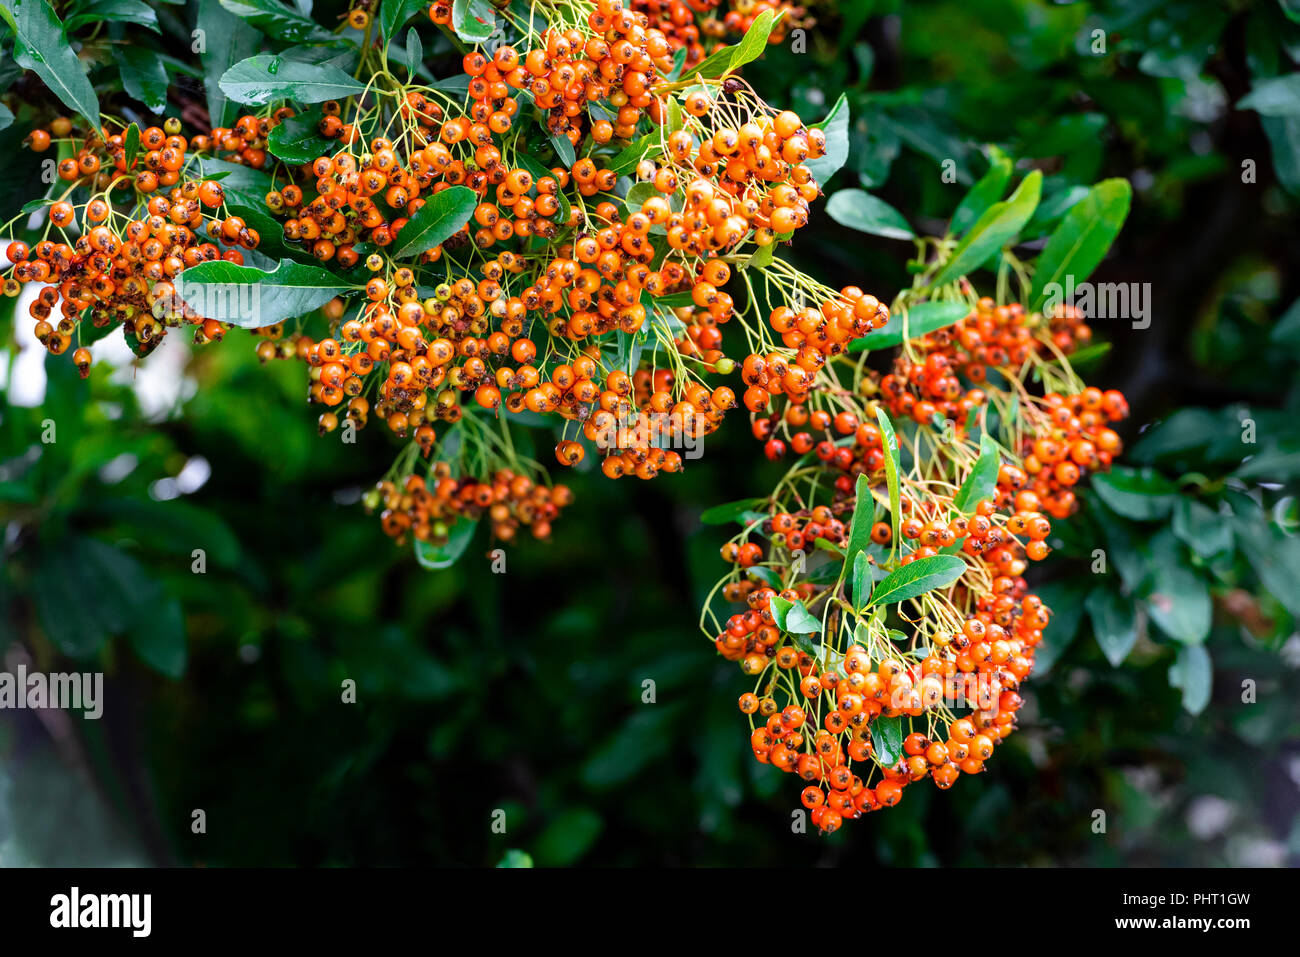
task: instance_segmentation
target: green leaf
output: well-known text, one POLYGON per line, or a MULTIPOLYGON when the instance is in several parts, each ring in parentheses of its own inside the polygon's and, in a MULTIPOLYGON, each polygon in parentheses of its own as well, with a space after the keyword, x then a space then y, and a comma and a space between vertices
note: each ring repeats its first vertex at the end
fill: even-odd
POLYGON ((395 260, 406 260, 440 245, 460 230, 470 219, 478 202, 477 194, 467 187, 453 186, 432 195, 401 229, 397 237, 397 244, 401 247, 391 255, 395 260))
POLYGON ((0 130, 3 130, 11 126, 15 118, 11 110, 1 102, 0 105, 0 130))
POLYGON ((821 622, 810 613, 801 600, 791 602, 778 596, 770 598, 773 620, 783 631, 795 634, 805 634, 820 633, 822 628, 821 622))
POLYGON ((454 0, 451 25, 455 33, 463 40, 472 44, 480 43, 492 36, 495 28, 495 17, 492 5, 488 0, 454 0))
POLYGON ((853 603, 856 608, 864 608, 870 603, 873 581, 869 560, 866 552, 860 551, 854 556, 852 568, 852 581, 853 603))
POLYGON ((1270 143, 1274 170, 1279 182, 1291 195, 1300 197, 1300 117, 1288 116, 1284 117, 1260 116, 1260 123, 1270 143))
POLYGON ((635 169, 653 146, 659 142, 659 134, 646 134, 626 147, 608 162, 608 168, 620 176, 635 169))
POLYGON ((1084 603, 1093 625, 1093 630, 1099 645, 1112 666, 1120 665, 1132 649, 1137 639, 1137 623, 1135 605, 1113 588, 1098 586, 1089 593, 1084 603))
POLYGON ((314 109, 287 118, 274 127, 268 135, 268 150, 276 157, 290 163, 303 164, 314 162, 318 157, 328 154, 337 141, 320 136, 318 128, 323 113, 314 109))
POLYGON ((753 21, 743 37, 734 47, 734 53, 730 64, 729 71, 738 69, 742 66, 759 58, 766 49, 770 35, 780 15, 775 11, 769 9, 764 11, 753 21))
POLYGON ((1300 537, 1282 534, 1266 521, 1261 512, 1252 517, 1236 516, 1232 526, 1234 536, 1247 560, 1257 575, 1264 589, 1294 616, 1300 619, 1300 588, 1295 587, 1300 580, 1300 537))
POLYGON ((263 105, 279 100, 292 100, 302 103, 314 103, 356 95, 364 91, 365 87, 339 68, 328 64, 311 64, 263 54, 240 61, 224 73, 219 82, 220 89, 233 101, 250 105, 263 105))
POLYGON ((128 127, 124 136, 124 153, 125 165, 128 170, 132 169, 139 152, 141 131, 137 123, 133 122, 128 127))
POLYGON ((954 507, 965 515, 973 512, 979 501, 993 497, 996 489, 998 476, 1001 464, 1001 456, 997 445, 987 433, 982 433, 980 440, 980 454, 975 465, 953 500, 954 507))
POLYGON ((304 315, 318 308, 336 296, 351 290, 352 286, 325 269, 288 260, 281 260, 273 271, 268 272, 255 268, 222 261, 203 262, 184 271, 176 280, 177 291, 188 305, 202 316, 248 328, 259 328, 304 315))
POLYGON ((1208 652, 1203 645, 1183 645, 1178 648, 1175 662, 1169 667, 1168 678, 1170 686, 1182 690, 1182 708, 1194 715, 1199 714, 1209 702, 1211 694, 1213 677, 1212 663, 1208 652))
POLYGON ((959 235, 975 222, 994 204, 1000 200, 1010 180, 1013 168, 1011 160, 1006 157, 998 157, 993 161, 989 170, 970 190, 958 205, 951 219, 950 230, 954 235, 959 235))
POLYGON ((826 153, 821 157, 807 160, 804 164, 818 184, 825 185, 837 171, 843 168, 849 157, 849 137, 850 111, 845 94, 841 93, 831 111, 824 120, 813 127, 823 129, 826 139, 826 153))
POLYGON ((878 424, 881 431, 882 446, 886 453, 885 462, 892 528, 891 554, 898 549, 900 538, 900 523, 901 499, 899 454, 896 435, 893 425, 883 407, 877 405, 876 412, 878 424))
POLYGON ((1177 488, 1159 473, 1149 468, 1137 469, 1125 466, 1115 466, 1111 471, 1094 476, 1092 480, 1093 487, 1097 494, 1111 509, 1123 516, 1141 521, 1148 521, 1167 517, 1177 497, 1177 488))
POLYGON ((250 24, 268 37, 290 43, 301 43, 313 41, 329 43, 337 38, 333 32, 310 17, 275 0, 219 0, 220 5, 240 20, 250 24))
POLYGON ((432 570, 444 569, 453 565, 461 558, 473 537, 478 525, 478 520, 470 521, 462 518, 451 527, 447 542, 443 545, 436 545, 416 539, 414 546, 417 560, 422 567, 432 570))
POLYGON ((572 167, 576 160, 576 155, 573 144, 566 135, 560 134, 551 134, 550 139, 558 157, 565 167, 572 167))
POLYGON ((14 30, 13 56, 18 65, 35 72, 49 89, 69 108, 84 118, 91 130, 98 132, 102 125, 98 100, 80 60, 69 45, 62 23, 47 0, 7 0, 0 8, 0 15, 14 30))
POLYGON ((90 11, 78 13, 68 18, 65 25, 67 32, 71 34, 84 25, 97 22, 124 22, 143 26, 156 32, 160 31, 156 12, 141 0, 95 0, 93 7, 90 11))
POLYGON ((130 645, 143 662, 157 671, 172 678, 180 678, 185 672, 187 661, 187 648, 184 617, 180 604, 172 597, 154 605, 147 614, 141 615, 129 634, 130 645))
POLYGON ((730 70, 735 53, 735 46, 721 46, 698 64, 685 72, 682 78, 684 80, 694 77, 709 79, 719 77, 730 70))
POLYGON ((412 28, 407 31, 405 50, 406 56, 405 63, 409 76, 415 76, 424 58, 423 44, 417 29, 412 28))
POLYGON ((1203 642, 1209 634, 1212 618, 1212 603, 1208 583, 1183 557, 1175 536, 1166 529, 1154 536, 1150 543, 1151 589, 1145 598, 1145 604, 1151 619, 1165 634, 1182 643, 1195 644, 1203 642))
POLYGON ((901 344, 906 339, 915 339, 954 324, 971 314, 971 308, 963 302, 923 302, 906 309, 901 308, 893 312, 885 326, 870 332, 849 344, 849 352, 869 351, 890 348, 901 344))
POLYGON ((1031 311, 1041 310, 1053 291, 1059 295, 1069 278, 1076 284, 1084 282, 1100 263, 1120 231, 1129 211, 1132 193, 1130 184, 1125 179, 1109 179, 1094 186, 1085 198, 1066 213, 1037 260, 1031 297, 1031 311))
POLYGON ((875 503, 871 493, 869 482, 865 474, 858 474, 855 486, 855 503, 848 534, 848 544, 845 552, 846 560, 852 568, 857 555, 865 551, 871 543, 870 537, 875 515, 875 503))
POLYGON ((753 580, 757 579, 775 590, 781 590, 783 586, 781 578, 773 569, 762 566, 752 566, 744 570, 749 579, 753 580))
POLYGON ((913 239, 915 235, 903 215, 887 203, 859 189, 846 189, 833 194, 828 201, 826 209, 831 218, 843 225, 862 232, 887 238, 904 240, 913 239))
POLYGON ((900 602, 917 597, 935 589, 946 587, 964 574, 967 567, 964 559, 953 555, 936 555, 915 560, 892 571, 877 584, 871 599, 872 606, 881 606, 900 602))
POLYGON ((381 36, 386 41, 390 40, 397 35, 398 29, 430 6, 428 0, 381 0, 378 17, 381 36))
POLYGON ((214 127, 228 127, 235 121, 238 105, 229 99, 220 86, 220 79, 234 64, 256 53, 261 46, 262 38, 256 29, 224 8, 217 0, 198 0, 196 27, 204 38, 204 50, 199 56, 202 67, 210 120, 214 127))
POLYGON ((901 716, 885 716, 881 715, 872 720, 871 725, 872 743, 876 761, 882 766, 889 767, 899 762, 903 753, 903 725, 901 716))
POLYGON ((145 105, 152 113, 159 115, 164 112, 167 102, 168 79, 165 67, 157 54, 142 46, 116 45, 113 49, 114 57, 118 64, 123 85, 127 94, 145 105))
POLYGON ((1009 199, 994 204, 980 217, 965 236, 960 240, 949 259, 932 280, 931 286, 938 287, 976 270, 1014 238, 1029 220, 1037 207, 1041 191, 1042 173, 1034 169, 1022 182, 1009 199))
POLYGON ((740 520, 744 513, 763 506, 767 500, 759 498, 751 498, 718 505, 705 510, 699 518, 702 523, 710 525, 721 525, 740 520))
POLYGON ((1187 496, 1180 496, 1175 502, 1171 527, 1175 535, 1195 553, 1207 561, 1220 553, 1228 552, 1233 546, 1233 532, 1232 525, 1212 509, 1187 496))
POLYGON ((95 653, 107 637, 107 630, 122 623, 113 620, 112 611, 115 605, 104 606, 97 603, 112 599, 111 587, 85 540, 64 538, 38 552, 30 594, 34 610, 43 632, 61 653, 73 658, 85 658, 95 653))
POLYGON ((1236 110, 1252 110, 1264 116, 1300 116, 1300 73, 1293 73, 1256 82, 1249 93, 1237 102, 1236 110))

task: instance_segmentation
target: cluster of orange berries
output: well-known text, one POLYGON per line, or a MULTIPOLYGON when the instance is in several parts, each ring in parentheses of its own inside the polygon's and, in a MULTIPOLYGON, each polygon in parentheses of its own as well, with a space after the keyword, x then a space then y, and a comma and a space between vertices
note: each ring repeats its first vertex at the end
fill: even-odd
MULTIPOLYGON (((913 353, 922 358, 915 362, 900 354, 891 373, 881 378, 880 389, 891 414, 928 424, 937 416, 962 424, 972 408, 983 406, 986 396, 979 386, 986 382, 989 369, 1016 372, 1033 356, 1047 355, 1049 350, 1022 304, 996 305, 990 297, 980 298, 970 315, 952 326, 913 340, 913 353), (962 379, 972 384, 969 388, 963 386, 962 379)), ((1067 306, 1044 321, 1056 346, 1064 356, 1090 340, 1091 332, 1076 309, 1067 306)))
POLYGON ((1129 409, 1124 396, 1116 390, 1103 391, 1093 386, 1075 395, 1046 394, 1043 402, 1047 421, 1041 423, 1038 431, 1025 437, 1021 451, 1023 472, 1014 488, 1017 498, 1032 496, 1032 503, 1055 517, 1065 518, 1077 509, 1074 487, 1090 472, 1105 471, 1122 449, 1121 437, 1108 426, 1127 417, 1129 409))
POLYGON ((686 67, 697 65, 710 51, 705 45, 709 40, 713 46, 729 34, 744 34, 758 16, 769 10, 784 14, 769 37, 769 43, 780 43, 793 28, 809 28, 816 22, 808 16, 803 6, 769 0, 733 0, 720 18, 717 14, 723 0, 629 0, 631 10, 645 14, 663 31, 673 51, 686 49, 686 67))
MULTIPOLYGON (((84 138, 75 158, 64 159, 57 170, 64 182, 91 190, 91 197, 78 205, 64 198, 48 204, 49 224, 76 236, 71 243, 45 239, 30 247, 23 240, 10 243, 4 251, 11 264, 3 291, 16 296, 28 282, 43 286, 29 307, 36 337, 53 355, 68 351, 84 317, 98 330, 119 321, 140 353, 154 348, 169 327, 185 322, 197 325, 196 336, 201 342, 221 337, 223 326, 196 314, 177 297, 173 280, 189 267, 217 259, 243 263, 242 249, 255 249, 261 238, 238 218, 214 215, 224 204, 224 191, 217 181, 181 177, 194 143, 179 134, 179 121, 170 120, 162 127, 150 127, 140 132, 138 151, 128 166, 123 134, 106 134, 84 138), (132 218, 142 201, 144 216, 132 218)), ((47 150, 52 138, 72 135, 74 125, 66 118, 57 118, 47 130, 37 129, 27 137, 32 150, 47 150)), ((88 348, 74 349, 73 359, 83 376, 89 373, 91 358, 88 348)))
POLYGON ((428 479, 412 473, 398 484, 388 480, 381 481, 365 503, 371 508, 382 507, 381 524, 384 533, 401 543, 409 536, 432 545, 446 544, 453 524, 463 518, 473 521, 487 518, 495 538, 502 541, 513 541, 521 527, 527 528, 535 538, 544 539, 550 537, 552 524, 573 500, 572 491, 565 485, 550 486, 535 482, 527 476, 503 467, 485 481, 468 477, 454 478, 448 462, 434 463, 428 479))
MULTIPOLYGON (((917 462, 918 479, 902 478, 898 527, 902 541, 894 544, 891 524, 876 519, 870 527, 869 565, 891 556, 890 570, 944 555, 961 556, 968 569, 917 616, 901 615, 916 630, 913 640, 839 599, 839 580, 807 556, 848 546, 859 478, 883 487, 886 456, 881 428, 857 410, 857 397, 820 380, 812 388, 814 404, 837 403, 840 409, 813 408, 797 390, 782 410, 767 416, 765 395, 754 395, 753 431, 771 458, 810 453, 838 474, 829 492, 800 467, 782 482, 763 522, 745 521, 750 530, 722 547, 721 557, 736 568, 722 587, 722 599, 745 605, 711 636, 716 650, 762 686, 740 698, 740 709, 754 718, 751 743, 756 759, 805 778, 803 803, 820 829, 833 832, 846 820, 898 802, 906 785, 928 777, 945 789, 964 774, 976 773, 1015 726, 1020 684, 1029 674, 1050 613, 1022 578, 1031 562, 1047 558, 1053 518, 1066 518, 1076 507, 1072 489, 1088 471, 1108 469, 1122 442, 1109 425, 1128 414, 1122 394, 1089 387, 1069 397, 1053 391, 1036 400, 1019 390, 1018 420, 999 427, 1024 439, 1015 456, 1002 455, 989 497, 958 510, 952 492, 964 477, 948 474, 963 457, 944 455, 917 462), (774 599, 810 607, 828 635, 839 634, 842 617, 858 621, 843 653, 823 639, 811 646, 783 630, 774 599), (882 761, 876 734, 881 717, 917 728, 904 736, 900 753, 882 761), (790 491, 794 479, 811 486, 802 494, 790 491)), ((939 438, 939 418, 961 421, 990 402, 980 370, 993 366, 1014 377, 1032 357, 1043 357, 1045 336, 1060 350, 1089 336, 1076 313, 1054 323, 1031 320, 1020 306, 998 307, 983 299, 971 317, 951 328, 912 341, 892 373, 878 380, 864 373, 861 390, 897 416, 907 415, 930 444, 971 447, 964 428, 939 438)), ((785 367, 770 368, 771 357, 752 355, 741 372, 753 389, 761 385, 760 371, 786 374, 785 367)))
MULTIPOLYGON (((548 111, 547 128, 550 133, 567 137, 575 147, 582 141, 587 102, 608 101, 615 111, 615 121, 601 119, 592 124, 591 133, 597 144, 632 136, 643 113, 657 117, 661 103, 649 92, 658 75, 671 69, 671 47, 665 34, 651 25, 646 15, 625 9, 619 0, 600 0, 586 18, 590 35, 576 29, 543 31, 540 44, 522 55, 511 46, 498 47, 490 59, 476 50, 465 57, 465 71, 471 78, 470 94, 477 110, 500 116, 499 103, 506 100, 509 89, 526 91, 537 106, 548 111)), ((453 4, 440 0, 427 9, 433 23, 450 24, 453 4)))
MULTIPOLYGON (((915 651, 852 643, 832 662, 816 659, 785 638, 773 615, 772 598, 810 603, 830 587, 805 579, 781 590, 746 580, 729 583, 722 593, 725 600, 745 603, 747 610, 732 615, 713 644, 722 657, 737 662, 745 674, 759 678, 771 668, 792 678, 773 678, 762 693, 749 692, 739 699, 741 712, 763 719, 750 734, 755 760, 798 775, 809 783, 800 796, 815 825, 827 833, 838 829, 843 820, 898 803, 906 785, 930 777, 939 788, 950 788, 962 774, 978 774, 996 746, 1012 732, 1021 703, 1018 686, 1029 674, 1050 613, 1017 575, 998 574, 988 592, 974 597, 974 611, 956 629, 927 635, 928 644, 915 651), (887 763, 878 759, 872 724, 880 717, 921 719, 929 730, 907 734, 902 752, 887 763), (972 714, 958 718, 951 709, 969 708, 972 714)), ((810 546, 810 535, 842 543, 843 521, 825 506, 818 506, 804 521, 780 511, 769 519, 774 545, 785 553, 810 546)), ((761 549, 753 542, 724 548, 723 557, 745 568, 761 560, 761 549)), ((923 538, 934 529, 909 527, 905 534, 923 538)), ((889 541, 888 525, 872 537, 889 541)), ((986 515, 977 515, 970 526, 987 523, 986 515)), ((944 526, 945 537, 958 538, 951 526, 944 526)), ((968 528, 966 542, 976 541, 976 530, 968 528)), ((966 593, 966 585, 957 585, 953 596, 966 593)))
POLYGON ((844 287, 838 297, 824 299, 819 308, 807 306, 797 310, 787 306, 778 306, 769 317, 770 324, 781 336, 786 350, 775 349, 766 354, 752 353, 742 363, 742 379, 747 387, 743 397, 744 404, 753 414, 765 411, 774 396, 785 396, 791 404, 798 405, 807 401, 813 390, 817 375, 829 359, 844 352, 851 341, 886 325, 890 310, 873 296, 855 287, 844 287))

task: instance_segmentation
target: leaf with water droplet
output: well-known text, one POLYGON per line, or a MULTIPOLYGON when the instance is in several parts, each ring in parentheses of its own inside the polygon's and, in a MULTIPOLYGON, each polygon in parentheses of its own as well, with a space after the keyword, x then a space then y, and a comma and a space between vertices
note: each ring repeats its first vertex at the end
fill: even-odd
POLYGON ((292 61, 269 55, 257 55, 241 61, 230 68, 220 79, 220 88, 231 100, 250 105, 265 105, 275 100, 292 100, 302 103, 314 103, 356 95, 364 92, 365 86, 338 68, 329 64, 314 64, 292 61))
POLYGON ((35 72, 50 90, 67 106, 81 115, 91 129, 98 131, 102 124, 98 100, 79 59, 66 38, 63 25, 49 3, 44 0, 12 0, 8 6, 0 6, 0 15, 14 29, 14 59, 20 65, 35 72))

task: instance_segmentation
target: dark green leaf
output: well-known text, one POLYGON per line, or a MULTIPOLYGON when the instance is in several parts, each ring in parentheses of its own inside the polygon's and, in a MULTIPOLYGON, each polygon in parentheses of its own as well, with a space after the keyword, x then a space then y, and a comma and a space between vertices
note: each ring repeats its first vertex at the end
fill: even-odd
POLYGON ((753 509, 759 508, 765 504, 766 499, 752 498, 718 505, 705 510, 699 518, 702 523, 712 525, 721 525, 740 520, 745 513, 753 509))
POLYGON ((398 260, 410 259, 421 253, 440 245, 457 232, 469 221, 478 202, 477 194, 472 190, 462 186, 453 186, 430 196, 423 206, 412 216, 399 233, 396 244, 400 247, 391 255, 398 260))
POLYGON ((1009 199, 996 203, 986 211, 958 243, 950 258, 934 277, 932 285, 937 287, 975 271, 1007 244, 1012 241, 1033 215, 1039 200, 1042 178, 1041 172, 1035 169, 1022 182, 1009 199))
POLYGON ((119 66, 122 82, 127 94, 143 104, 153 113, 159 115, 163 113, 167 104, 168 79, 165 67, 157 54, 141 46, 120 46, 114 46, 114 56, 119 66))
POLYGON ((1099 585, 1089 593, 1085 601, 1085 606, 1092 621, 1094 633, 1100 647, 1112 666, 1117 666, 1123 662, 1136 642, 1137 636, 1136 610, 1132 602, 1122 596, 1113 588, 1099 585))
POLYGON ((901 213, 885 202, 859 189, 846 189, 833 194, 828 201, 826 209, 831 218, 846 226, 859 231, 888 238, 905 240, 914 238, 914 233, 901 213))
POLYGON ((291 43, 302 43, 312 41, 328 43, 336 39, 335 34, 324 26, 317 23, 310 17, 275 0, 220 0, 221 6, 240 20, 248 23, 269 37, 291 43))
POLYGON ((102 124, 98 100, 81 62, 66 39, 64 29, 52 6, 45 0, 9 0, 5 6, 0 6, 0 14, 14 30, 13 56, 18 64, 35 72, 50 90, 70 109, 81 115, 92 130, 97 132, 102 124))
POLYGON ((1132 189, 1124 179, 1109 179, 1094 186, 1085 198, 1065 215, 1037 260, 1031 297, 1031 310, 1041 310, 1054 292, 1059 296, 1069 278, 1076 284, 1083 283, 1099 265, 1122 228, 1130 206, 1132 189))
POLYGON ((824 186, 847 162, 849 155, 849 137, 850 111, 845 94, 841 93, 831 111, 824 120, 813 127, 823 129, 826 139, 826 151, 823 156, 805 161, 805 165, 817 183, 824 186))
POLYGON ((1109 472, 1094 476, 1092 483, 1097 494, 1108 506, 1121 515, 1137 520, 1152 520, 1167 517, 1177 497, 1177 488, 1160 474, 1151 469, 1136 469, 1125 466, 1116 466, 1109 472))
POLYGON ((853 603, 856 608, 864 608, 870 603, 873 580, 869 559, 866 553, 860 551, 854 556, 852 568, 852 581, 853 603))
POLYGON ((896 434, 888 415, 882 406, 877 406, 876 415, 882 438, 882 446, 885 452, 885 463, 892 528, 891 550, 897 550, 899 546, 901 513, 901 498, 899 453, 896 434))
POLYGON ((975 222, 994 204, 1000 201, 1010 180, 1013 167, 1010 159, 1006 157, 998 157, 992 163, 991 167, 959 203, 951 219, 950 230, 955 235, 960 235, 975 222))
POLYGON ((985 432, 980 438, 980 453, 975 465, 953 500, 954 507, 960 512, 967 514, 973 512, 980 500, 992 498, 996 489, 1001 462, 1000 452, 990 436, 985 432))
POLYGON ((899 762, 903 753, 903 726, 901 716, 886 716, 882 715, 875 718, 870 724, 873 748, 876 761, 883 766, 890 767, 899 762))
POLYGON ((141 615, 129 634, 130 644, 138 656, 154 670, 173 678, 180 678, 184 673, 187 661, 187 648, 184 618, 180 604, 174 599, 169 598, 154 604, 147 614, 141 615))
POLYGON ((301 164, 312 163, 316 158, 330 153, 336 142, 320 136, 318 128, 322 115, 319 110, 313 109, 287 118, 274 127, 268 135, 268 150, 276 157, 290 163, 301 164))
POLYGON ((220 79, 234 64, 251 56, 260 48, 262 37, 254 27, 224 8, 217 0, 197 0, 197 29, 202 31, 204 46, 199 56, 202 64, 209 115, 213 126, 229 127, 234 121, 238 110, 237 104, 229 99, 220 86, 220 79))
POLYGON ((429 8, 429 0, 381 0, 378 18, 381 35, 384 40, 390 40, 396 36, 400 27, 429 8))

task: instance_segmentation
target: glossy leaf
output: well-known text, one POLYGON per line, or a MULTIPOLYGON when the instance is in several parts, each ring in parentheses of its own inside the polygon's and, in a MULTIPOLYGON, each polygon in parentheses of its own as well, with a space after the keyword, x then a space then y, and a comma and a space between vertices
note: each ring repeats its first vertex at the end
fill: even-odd
POLYGON ((862 232, 887 238, 906 240, 914 238, 915 234, 901 213, 882 200, 860 189, 846 189, 833 194, 828 201, 826 209, 831 218, 843 225, 862 232))
POLYGON ((353 287, 323 268, 282 259, 272 272, 222 261, 205 262, 186 270, 176 281, 176 289, 186 303, 202 316, 248 328, 259 328, 309 313, 353 287))
POLYGON ((979 218, 957 245, 949 259, 934 277, 932 285, 940 286, 973 272, 1014 239, 1033 215, 1040 197, 1042 173, 1035 169, 1022 182, 1009 199, 994 204, 979 218))
POLYGON ((64 28, 53 8, 46 0, 7 0, 0 8, 0 14, 14 30, 13 57, 19 65, 36 73, 44 83, 68 108, 81 115, 93 130, 98 130, 102 124, 97 96, 79 59, 66 38, 64 28))
POLYGON ((311 64, 263 54, 240 61, 224 73, 219 82, 220 89, 233 101, 250 105, 263 105, 279 100, 292 100, 301 103, 315 103, 352 96, 364 91, 365 86, 337 67, 326 64, 311 64))
POLYGON ((479 524, 477 520, 459 519, 450 529, 447 542, 441 545, 436 545, 416 539, 414 546, 417 560, 422 567, 431 570, 445 569, 455 564, 465 552, 479 524))
POLYGON ((478 198, 474 191, 462 186, 454 186, 430 196, 422 207, 410 219, 400 231, 394 244, 399 248, 391 255, 398 260, 409 259, 441 244, 457 232, 469 221, 478 202, 478 198))
POLYGON ((1031 310, 1041 310, 1054 292, 1058 295, 1070 279, 1075 285, 1085 282, 1102 260, 1122 228, 1130 207, 1132 190, 1128 182, 1122 179, 1111 179, 1095 185, 1083 200, 1067 212, 1053 233, 1037 261, 1031 296, 1031 310))
POLYGON ((917 559, 892 571, 877 584, 870 601, 873 606, 892 604, 915 598, 935 589, 945 587, 960 578, 967 568, 965 561, 961 558, 953 555, 936 555, 917 559))
POLYGON ((891 348, 901 344, 905 338, 917 338, 954 324, 970 315, 971 308, 963 302, 924 302, 911 306, 908 310, 899 309, 893 312, 885 326, 851 342, 848 351, 857 352, 891 348))

